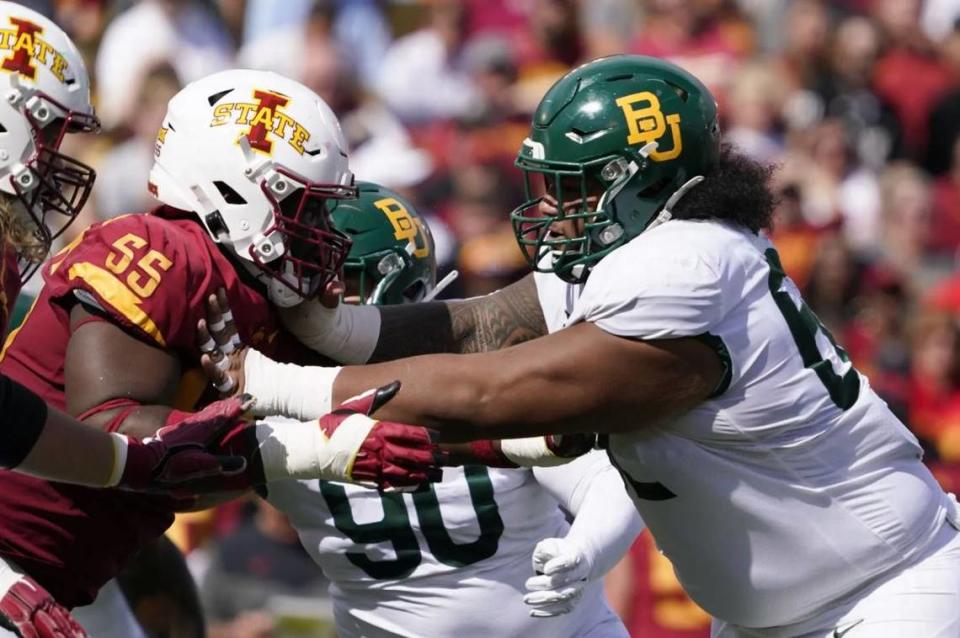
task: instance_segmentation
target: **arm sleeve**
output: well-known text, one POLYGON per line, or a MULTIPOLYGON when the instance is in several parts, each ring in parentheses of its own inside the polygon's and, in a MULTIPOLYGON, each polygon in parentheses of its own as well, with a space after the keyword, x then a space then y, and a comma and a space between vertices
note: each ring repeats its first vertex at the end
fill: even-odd
POLYGON ((565 465, 547 468, 534 468, 533 472, 539 483, 559 501, 575 517, 566 538, 582 549, 585 557, 590 563, 589 579, 596 579, 601 577, 620 561, 645 526, 626 490, 621 477, 604 452, 595 450, 565 465))
POLYGON ((47 417, 47 406, 39 397, 21 385, 0 374, 0 429, 0 467, 13 468, 20 464, 33 448, 43 431, 47 417))

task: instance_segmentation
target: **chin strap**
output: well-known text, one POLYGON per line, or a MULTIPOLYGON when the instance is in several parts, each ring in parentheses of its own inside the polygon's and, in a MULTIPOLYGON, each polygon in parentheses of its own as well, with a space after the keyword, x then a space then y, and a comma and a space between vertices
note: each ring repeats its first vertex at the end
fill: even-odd
POLYGON ((456 280, 459 275, 459 270, 452 270, 439 282, 435 286, 432 290, 425 295, 422 302, 428 302, 433 300, 446 288, 456 280))
POLYGON ((661 211, 657 216, 647 227, 644 232, 648 231, 668 221, 673 218, 672 209, 679 201, 686 194, 694 187, 703 181, 705 178, 699 175, 693 177, 685 183, 669 198, 661 211))

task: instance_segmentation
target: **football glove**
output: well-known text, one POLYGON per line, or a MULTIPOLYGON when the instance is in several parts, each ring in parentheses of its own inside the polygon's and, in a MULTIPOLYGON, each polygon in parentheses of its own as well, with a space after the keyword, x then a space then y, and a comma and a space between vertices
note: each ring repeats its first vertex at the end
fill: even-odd
POLYGON ((400 383, 394 382, 386 386, 366 392, 340 404, 332 412, 317 420, 324 437, 324 445, 321 457, 321 474, 333 480, 343 480, 373 486, 382 489, 413 488, 422 483, 439 481, 443 475, 439 464, 445 460, 427 428, 377 420, 369 417, 399 391, 400 383))
POLYGON ((526 580, 525 587, 530 592, 523 597, 524 603, 532 607, 530 615, 534 617, 553 617, 569 613, 577 604, 587 583, 590 565, 583 552, 572 543, 563 538, 549 538, 540 541, 535 548, 532 558, 533 568, 537 575, 526 580))
POLYGON ((173 492, 196 493, 221 489, 217 479, 228 479, 244 472, 247 463, 243 457, 216 454, 207 449, 230 431, 246 422, 244 416, 252 403, 249 396, 232 398, 212 403, 205 408, 157 431, 155 435, 141 441, 127 437, 125 458, 121 452, 121 465, 115 471, 115 481, 110 484, 122 489, 155 492, 173 492))
POLYGON ((4 581, 0 588, 6 587, 0 601, 0 626, 14 631, 23 638, 87 638, 88 634, 70 614, 68 610, 57 603, 50 594, 30 577, 5 569, 0 579, 4 581))

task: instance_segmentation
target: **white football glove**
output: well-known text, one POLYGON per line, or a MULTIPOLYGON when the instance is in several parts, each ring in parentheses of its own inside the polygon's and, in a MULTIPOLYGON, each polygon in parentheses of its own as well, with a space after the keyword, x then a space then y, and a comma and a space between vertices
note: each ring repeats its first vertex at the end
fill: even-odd
POLYGON ((524 596, 524 603, 531 606, 530 617, 553 617, 569 613, 576 606, 588 581, 591 566, 583 551, 565 538, 549 538, 540 541, 535 548, 532 558, 533 568, 537 575, 526 580, 525 586, 529 593, 524 596))

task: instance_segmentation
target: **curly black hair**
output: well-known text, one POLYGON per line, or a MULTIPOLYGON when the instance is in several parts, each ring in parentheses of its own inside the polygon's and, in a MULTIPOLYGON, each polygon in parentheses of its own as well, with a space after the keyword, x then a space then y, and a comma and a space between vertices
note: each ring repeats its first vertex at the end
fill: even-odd
POLYGON ((675 219, 715 219, 731 221, 743 225, 755 233, 770 228, 776 199, 768 184, 774 167, 757 161, 736 151, 730 144, 721 145, 719 161, 712 171, 704 175, 704 180, 685 194, 675 206, 672 212, 675 219))

